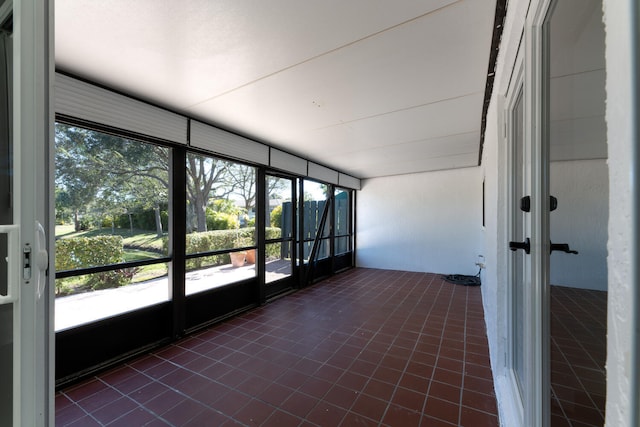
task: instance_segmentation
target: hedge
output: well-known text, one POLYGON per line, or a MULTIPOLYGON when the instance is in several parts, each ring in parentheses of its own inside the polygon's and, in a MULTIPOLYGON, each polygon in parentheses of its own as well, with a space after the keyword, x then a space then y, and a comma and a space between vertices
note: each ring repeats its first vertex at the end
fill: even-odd
MULTIPOLYGON (((219 250, 230 249, 249 246, 255 246, 255 227, 248 227, 232 230, 215 230, 204 232, 197 232, 186 234, 186 253, 191 254, 219 250)), ((187 270, 197 269, 206 266, 210 266, 230 264, 230 258, 228 253, 225 254, 201 257, 187 260, 186 265, 187 270)), ((281 237, 281 228, 269 227, 265 229, 266 239, 275 239, 281 237)), ((275 245, 268 245, 268 251, 267 256, 280 256, 279 248, 275 245)), ((167 254, 168 248, 168 237, 163 238, 163 248, 167 254)))
MULTIPOLYGON (((55 247, 55 267, 57 271, 73 270, 77 269, 115 264, 123 262, 124 253, 123 240, 122 236, 116 235, 108 235, 92 237, 76 237, 57 239, 55 247)), ((99 289, 123 286, 131 282, 134 272, 129 269, 122 269, 97 273, 87 276, 87 285, 93 289, 99 289)))

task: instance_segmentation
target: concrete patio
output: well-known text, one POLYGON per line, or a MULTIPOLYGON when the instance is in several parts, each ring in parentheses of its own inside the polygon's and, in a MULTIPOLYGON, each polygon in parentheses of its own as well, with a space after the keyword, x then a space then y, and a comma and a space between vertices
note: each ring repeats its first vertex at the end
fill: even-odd
MULTIPOLYGON (((55 332, 60 331, 101 319, 113 316, 143 307, 170 300, 169 280, 167 276, 118 288, 106 289, 55 298, 55 332)), ((256 273, 255 265, 251 264, 240 267, 233 267, 229 264, 186 272, 186 283, 185 290, 187 296, 206 290, 212 289, 255 277, 256 273)), ((266 263, 266 279, 267 283, 289 276, 291 272, 291 262, 286 260, 274 260, 266 263)))

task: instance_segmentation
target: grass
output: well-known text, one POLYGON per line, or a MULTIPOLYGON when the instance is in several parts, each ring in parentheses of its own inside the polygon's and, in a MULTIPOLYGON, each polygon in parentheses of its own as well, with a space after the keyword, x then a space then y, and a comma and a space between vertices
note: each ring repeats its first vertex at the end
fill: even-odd
MULTIPOLYGON (((163 249, 162 238, 157 236, 156 232, 151 232, 147 230, 115 228, 113 231, 111 228, 104 228, 75 232, 73 224, 68 225, 56 225, 55 234, 56 238, 83 237, 92 237, 104 235, 119 235, 123 237, 123 242, 125 247, 125 251, 134 250, 138 250, 142 252, 154 253, 153 258, 157 258, 163 249)), ((136 258, 135 260, 148 259, 149 258, 136 258)), ((134 260, 130 258, 128 261, 134 260)))
MULTIPOLYGON (((115 228, 117 229, 105 228, 75 232, 73 224, 68 225, 56 225, 55 232, 56 238, 91 237, 106 235, 119 235, 123 237, 124 251, 124 262, 127 262, 156 259, 164 255, 163 250, 162 238, 155 233, 147 230, 127 229, 115 228)), ((166 275, 168 270, 165 263, 136 267, 136 273, 130 283, 140 283, 166 275)), ((89 276, 78 276, 65 279, 57 279, 56 283, 61 295, 65 295, 87 291, 86 284, 89 276)))

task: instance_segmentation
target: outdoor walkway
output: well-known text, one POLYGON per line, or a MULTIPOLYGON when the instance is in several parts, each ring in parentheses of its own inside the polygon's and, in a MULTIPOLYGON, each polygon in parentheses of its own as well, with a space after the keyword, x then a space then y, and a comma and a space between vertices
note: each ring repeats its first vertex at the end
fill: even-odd
MULTIPOLYGON (((154 304, 169 300, 169 283, 167 275, 159 278, 118 288, 107 289, 88 292, 56 298, 55 304, 55 330, 59 331, 154 304)), ((256 273, 254 264, 234 268, 230 264, 186 272, 186 294, 189 295, 255 277, 256 273)), ((267 283, 290 275, 290 262, 283 260, 268 261, 266 266, 267 272, 266 276, 267 283)))

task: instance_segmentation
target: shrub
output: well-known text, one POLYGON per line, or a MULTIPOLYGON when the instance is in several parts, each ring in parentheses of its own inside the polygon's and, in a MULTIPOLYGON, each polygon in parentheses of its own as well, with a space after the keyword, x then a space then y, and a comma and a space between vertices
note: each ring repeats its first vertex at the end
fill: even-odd
POLYGON ((229 214, 230 213, 212 211, 211 209, 207 209, 206 217, 207 229, 210 230, 228 230, 235 229, 239 228, 239 223, 237 215, 229 214))
MULTIPOLYGON (((247 227, 245 228, 230 230, 215 230, 204 232, 197 232, 186 234, 186 253, 190 254, 229 249, 253 245, 255 241, 255 227, 247 227)), ((230 260, 228 253, 223 254, 207 256, 190 259, 186 261, 187 270, 201 268, 204 266, 211 266, 229 264, 230 260)), ((281 237, 281 229, 270 227, 265 229, 266 239, 275 239, 281 237)), ((273 254, 267 253, 267 256, 279 256, 279 248, 274 245, 268 245, 268 252, 276 252, 273 254)), ((168 237, 163 238, 163 250, 168 254, 168 237)))
MULTIPOLYGON (((124 251, 122 237, 117 235, 110 235, 106 236, 62 238, 56 241, 55 267, 57 271, 72 270, 97 266, 116 264, 123 261, 124 251)), ((122 286, 130 283, 135 271, 130 269, 120 269, 97 273, 87 276, 86 284, 92 289, 102 289, 122 286)))
POLYGON ((273 209, 270 214, 270 223, 271 227, 281 227, 282 225, 282 205, 279 205, 273 209))

